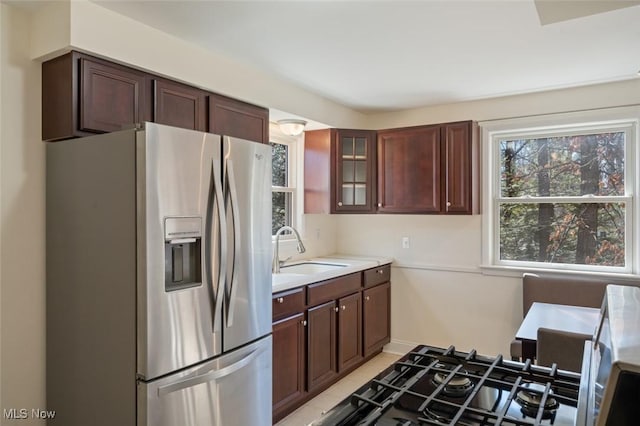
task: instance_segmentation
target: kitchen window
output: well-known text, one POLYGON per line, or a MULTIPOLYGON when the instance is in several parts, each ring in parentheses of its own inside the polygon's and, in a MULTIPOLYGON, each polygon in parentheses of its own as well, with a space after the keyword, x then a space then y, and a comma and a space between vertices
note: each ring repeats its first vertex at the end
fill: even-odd
POLYGON ((284 225, 296 227, 297 223, 296 168, 297 149, 296 151, 297 138, 287 136, 279 132, 273 125, 270 129, 270 144, 272 148, 272 236, 284 225))
POLYGON ((636 206, 639 168, 635 159, 638 130, 638 108, 632 117, 624 113, 620 118, 612 118, 612 110, 603 111, 601 119, 595 111, 584 114, 571 114, 483 123, 486 149, 485 156, 485 216, 483 224, 483 252, 485 266, 524 269, 545 269, 618 273, 637 273, 638 219, 636 206))

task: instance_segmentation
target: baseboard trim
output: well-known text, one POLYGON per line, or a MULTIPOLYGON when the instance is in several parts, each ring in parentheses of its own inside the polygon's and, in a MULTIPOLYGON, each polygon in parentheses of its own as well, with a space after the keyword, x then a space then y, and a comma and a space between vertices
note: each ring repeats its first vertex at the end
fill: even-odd
POLYGON ((403 355, 409 352, 421 343, 397 340, 392 339, 389 344, 385 345, 382 352, 392 353, 393 354, 403 355))

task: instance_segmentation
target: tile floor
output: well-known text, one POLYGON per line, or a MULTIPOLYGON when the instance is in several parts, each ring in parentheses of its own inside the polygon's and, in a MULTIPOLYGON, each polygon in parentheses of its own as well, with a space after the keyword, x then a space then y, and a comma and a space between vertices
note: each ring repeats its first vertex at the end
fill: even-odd
POLYGON ((400 355, 383 352, 360 367, 339 381, 276 424, 276 426, 303 426, 308 425, 345 398, 362 385, 370 380, 381 371, 401 357, 400 355))

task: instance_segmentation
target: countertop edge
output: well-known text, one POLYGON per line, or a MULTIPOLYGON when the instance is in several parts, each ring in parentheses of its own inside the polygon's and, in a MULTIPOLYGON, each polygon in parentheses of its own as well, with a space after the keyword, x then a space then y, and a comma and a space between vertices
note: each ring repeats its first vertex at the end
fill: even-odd
POLYGON ((392 263, 392 259, 384 257, 354 256, 336 254, 309 259, 300 260, 300 262, 308 261, 321 262, 336 262, 347 263, 350 265, 343 268, 315 274, 300 275, 295 277, 291 281, 275 284, 272 283, 272 294, 278 293, 311 284, 347 275, 380 266, 387 265, 392 263))

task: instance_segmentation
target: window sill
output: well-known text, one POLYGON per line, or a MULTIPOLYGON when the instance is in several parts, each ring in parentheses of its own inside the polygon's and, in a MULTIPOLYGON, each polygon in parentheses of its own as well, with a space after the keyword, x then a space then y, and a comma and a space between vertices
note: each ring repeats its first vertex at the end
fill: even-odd
POLYGON ((563 276, 571 275, 572 276, 579 276, 587 278, 612 279, 618 282, 625 281, 637 283, 640 279, 640 275, 636 274, 626 273, 598 272, 589 271, 567 270, 555 269, 518 267, 508 266, 485 265, 479 265, 483 275, 510 277, 520 277, 525 273, 534 273, 547 274, 563 276))

